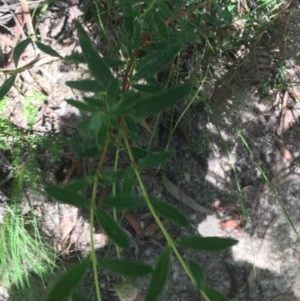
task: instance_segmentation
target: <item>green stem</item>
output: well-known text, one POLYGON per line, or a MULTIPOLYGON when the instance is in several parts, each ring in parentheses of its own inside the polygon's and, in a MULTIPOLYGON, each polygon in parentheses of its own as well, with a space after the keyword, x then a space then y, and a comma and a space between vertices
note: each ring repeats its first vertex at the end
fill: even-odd
MULTIPOLYGON (((117 171, 118 167, 119 158, 120 148, 119 137, 117 141, 117 146, 115 158, 114 167, 114 171, 117 171)), ((120 249, 118 245, 116 243, 115 246, 118 259, 119 258, 121 257, 120 254, 120 249)), ((116 196, 116 184, 114 181, 112 188, 112 192, 113 196, 116 196)), ((115 208, 113 208, 113 217, 116 222, 117 222, 117 212, 115 208)))
POLYGON ((108 149, 111 138, 111 134, 109 133, 106 138, 105 140, 103 149, 98 163, 96 172, 93 179, 93 183, 92 194, 90 210, 90 230, 91 252, 91 257, 94 277, 94 281, 96 290, 97 299, 98 301, 102 301, 100 288, 98 275, 97 264, 97 260, 95 251, 94 240, 94 235, 93 231, 94 227, 94 220, 96 205, 97 193, 97 189, 99 181, 100 175, 105 159, 108 149))
POLYGON ((138 182, 143 194, 144 198, 149 209, 156 222, 164 236, 168 244, 168 246, 170 246, 187 275, 190 279, 195 286, 196 282, 194 278, 194 277, 191 273, 175 245, 175 243, 169 234, 156 213, 155 210, 152 205, 149 197, 141 177, 131 149, 130 143, 129 143, 126 130, 126 125, 124 120, 121 120, 121 123, 122 133, 126 148, 128 154, 131 162, 131 165, 137 178, 138 182))

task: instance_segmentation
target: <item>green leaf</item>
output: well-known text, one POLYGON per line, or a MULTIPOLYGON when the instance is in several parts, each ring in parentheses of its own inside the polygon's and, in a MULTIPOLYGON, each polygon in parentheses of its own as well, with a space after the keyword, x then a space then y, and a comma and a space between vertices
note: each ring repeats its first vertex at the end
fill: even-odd
POLYGON ((103 124, 103 119, 104 117, 102 112, 97 112, 91 116, 89 124, 89 129, 92 133, 96 133, 97 134, 100 130, 103 124))
POLYGON ((71 300, 74 301, 93 301, 93 300, 88 298, 84 295, 80 293, 74 292, 72 295, 72 296, 71 300))
POLYGON ((77 288, 79 284, 90 264, 90 260, 89 259, 85 259, 80 263, 67 270, 67 272, 63 274, 53 286, 44 301, 63 301, 69 296, 73 289, 77 288))
POLYGON ((187 23, 183 20, 179 21, 181 30, 179 34, 182 41, 187 44, 189 43, 191 44, 195 44, 200 42, 201 36, 200 37, 197 31, 194 31, 194 27, 192 27, 187 23))
POLYGON ((140 127, 137 126, 136 120, 132 119, 134 118, 128 117, 130 118, 124 118, 127 126, 127 132, 129 140, 131 140, 135 144, 139 143, 140 139, 140 127))
POLYGON ((196 286, 199 291, 204 289, 205 285, 205 274, 203 269, 196 261, 192 260, 190 260, 189 263, 189 267, 190 271, 192 274, 196 282, 196 286))
POLYGON ((31 42, 31 40, 32 39, 28 38, 22 41, 23 42, 18 43, 14 49, 13 54, 13 58, 16 69, 17 68, 20 57, 26 48, 31 42))
POLYGON ((208 295, 209 300, 212 301, 231 301, 221 293, 218 291, 212 288, 206 288, 203 290, 206 295, 207 297, 208 295))
POLYGON ((153 94, 157 93, 163 90, 160 87, 149 85, 135 84, 137 85, 132 85, 132 87, 138 91, 143 92, 141 93, 153 94))
POLYGON ((152 267, 142 262, 120 259, 103 259, 98 261, 99 266, 110 271, 123 276, 126 277, 130 277, 132 278, 144 276, 148 274, 153 272, 153 271, 152 267))
POLYGON ((234 239, 230 238, 210 237, 192 236, 181 239, 177 243, 178 245, 184 247, 191 249, 202 251, 219 251, 230 248, 231 247, 238 243, 238 241, 234 239))
POLYGON ((192 85, 188 82, 187 84, 181 85, 158 94, 149 96, 135 103, 131 109, 132 111, 132 116, 138 118, 145 118, 158 113, 164 111, 173 106, 179 101, 186 96, 191 92, 192 85))
POLYGON ((123 16, 124 28, 127 35, 127 36, 132 37, 134 33, 134 22, 135 14, 129 1, 124 1, 123 4, 122 8, 123 12, 123 16))
POLYGON ((136 147, 132 147, 132 152, 134 157, 140 159, 145 158, 149 152, 149 151, 146 150, 141 148, 136 147))
POLYGON ((231 13, 229 11, 226 5, 224 8, 224 10, 218 3, 214 3, 213 5, 213 9, 217 11, 217 13, 220 17, 226 24, 227 25, 231 25, 232 23, 233 17, 231 13))
POLYGON ((185 227, 189 225, 189 222, 186 216, 180 212, 177 208, 166 202, 155 199, 151 199, 151 202, 156 211, 164 217, 171 220, 172 221, 180 226, 181 226, 185 227))
POLYGON ((75 191, 79 191, 86 188, 92 184, 92 178, 87 176, 86 177, 72 180, 72 181, 65 186, 66 189, 75 191))
POLYGON ((0 101, 4 98, 9 91, 13 85, 15 81, 17 75, 15 74, 13 75, 5 81, 1 87, 0 88, 0 101))
POLYGON ((110 104, 115 103, 116 99, 117 100, 120 90, 120 84, 119 80, 115 79, 111 82, 111 83, 107 91, 107 102, 110 104))
POLYGON ((118 59, 107 58, 103 58, 104 63, 109 67, 113 68, 120 67, 124 66, 125 64, 125 62, 118 59))
POLYGON ((100 85, 96 82, 98 81, 85 79, 86 80, 72 81, 67 81, 66 84, 68 86, 71 88, 86 92, 98 92, 102 90, 100 85))
POLYGON ((51 56, 56 57, 62 58, 62 57, 59 53, 49 46, 42 43, 38 41, 35 42, 35 43, 38 48, 43 52, 51 56))
POLYGON ((48 185, 45 189, 47 193, 58 201, 64 203, 72 205, 79 207, 85 207, 89 205, 90 201, 87 199, 81 196, 76 192, 72 190, 68 189, 64 187, 60 187, 52 185, 48 185))
POLYGON ((106 183, 112 184, 117 182, 121 180, 125 177, 127 173, 131 173, 132 175, 132 171, 128 169, 124 169, 126 170, 108 171, 103 171, 103 173, 101 175, 101 181, 103 181, 106 183))
POLYGON ((146 78, 153 75, 157 73, 163 69, 168 65, 173 62, 173 61, 178 54, 182 47, 182 45, 180 44, 174 44, 165 50, 148 58, 147 59, 142 65, 142 67, 140 71, 136 73, 133 77, 134 81, 142 78, 146 78))
POLYGON ((167 28, 160 15, 154 10, 152 10, 153 20, 154 18, 154 23, 161 37, 161 38, 168 39, 168 32, 167 28))
POLYGON ((109 216, 106 212, 99 208, 96 208, 96 215, 99 221, 99 222, 103 229, 111 240, 115 242, 118 246, 125 248, 129 248, 130 247, 127 235, 126 235, 120 227, 111 216, 109 216))
POLYGON ((101 111, 105 111, 107 109, 107 105, 105 101, 104 102, 101 98, 89 97, 83 97, 83 100, 90 105, 94 106, 96 108, 94 109, 99 109, 101 111))
POLYGON ((140 47, 141 41, 141 28, 139 24, 140 23, 135 22, 134 30, 133 41, 133 45, 134 49, 138 49, 140 47))
POLYGON ((86 62, 84 57, 83 54, 73 53, 73 54, 65 56, 63 59, 64 63, 67 64, 71 65, 74 64, 81 64, 79 63, 85 64, 86 62))
POLYGON ((104 61, 100 56, 93 46, 91 41, 81 25, 77 20, 76 26, 79 36, 79 41, 81 48, 89 69, 92 74, 98 82, 102 88, 107 89, 110 85, 114 79, 114 77, 110 70, 104 61))
POLYGON ((122 98, 120 102, 118 102, 110 112, 113 115, 117 117, 121 116, 125 116, 128 115, 129 117, 132 111, 132 107, 137 103, 140 102, 142 98, 140 93, 136 93, 128 92, 124 95, 122 95, 122 98))
POLYGON ((212 16, 206 13, 205 12, 202 16, 203 18, 207 23, 216 27, 218 27, 222 25, 222 21, 221 23, 219 20, 212 16))
POLYGON ((109 129, 111 124, 111 120, 109 114, 101 113, 102 122, 101 127, 100 127, 96 136, 96 140, 99 151, 101 151, 106 139, 109 132, 109 129))
POLYGON ((144 199, 135 196, 129 195, 120 195, 122 196, 110 197, 106 197, 101 200, 102 204, 106 206, 113 207, 118 210, 122 210, 130 208, 138 208, 143 207, 146 205, 144 199))
POLYGON ((163 151, 165 152, 153 153, 147 153, 147 155, 139 161, 139 166, 142 168, 147 168, 157 166, 165 162, 169 159, 174 155, 174 152, 170 151, 163 151))
POLYGON ((131 170, 127 170, 129 171, 124 175, 121 186, 121 189, 120 189, 124 195, 132 195, 133 191, 136 186, 136 179, 131 170))
POLYGON ((173 14, 166 2, 165 0, 158 0, 157 2, 158 10, 159 8, 159 13, 162 15, 163 19, 167 19, 173 16, 173 14))
POLYGON ((79 153, 79 157, 83 159, 84 158, 88 158, 93 157, 99 155, 99 150, 97 146, 95 144, 94 146, 90 146, 87 148, 83 150, 79 153))
POLYGON ((88 112, 93 112, 91 113, 95 112, 95 107, 88 104, 79 100, 69 99, 64 100, 69 104, 76 108, 77 108, 81 111, 88 112))
POLYGON ((166 248, 164 252, 161 255, 157 263, 153 274, 151 280, 150 285, 145 298, 145 301, 156 301, 159 295, 162 291, 167 279, 170 265, 170 252, 169 248, 166 248))

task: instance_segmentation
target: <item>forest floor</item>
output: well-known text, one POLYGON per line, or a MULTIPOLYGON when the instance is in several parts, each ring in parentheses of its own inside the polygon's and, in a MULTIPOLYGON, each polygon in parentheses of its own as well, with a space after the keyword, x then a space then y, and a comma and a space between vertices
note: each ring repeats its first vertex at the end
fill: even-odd
MULTIPOLYGON (((157 173, 144 175, 147 186, 152 195, 165 199, 176 205, 191 221, 192 227, 185 230, 165 223, 172 236, 199 233, 204 236, 234 237, 240 242, 230 251, 219 254, 183 252, 183 257, 191 257, 203 265, 209 284, 221 291, 231 300, 300 301, 300 250, 299 239, 292 226, 300 232, 300 122, 300 94, 299 35, 299 3, 293 1, 285 15, 277 20, 278 31, 265 33, 256 39, 240 67, 221 76, 213 89, 208 86, 205 92, 211 100, 210 106, 212 113, 197 102, 183 118, 173 136, 172 145, 176 156, 157 173), (278 49, 285 64, 284 70, 275 70, 284 74, 285 88, 281 90, 270 88, 262 93, 261 88, 268 78, 273 59, 278 49), (253 75, 253 64, 258 71, 253 75)), ((88 70, 82 66, 69 65, 58 59, 42 54, 30 70, 22 72, 1 107, 1 122, 6 118, 26 134, 33 133, 45 140, 44 144, 55 136, 59 137, 55 150, 37 149, 39 161, 44 163, 39 167, 45 182, 64 184, 84 173, 94 162, 82 162, 77 156, 80 142, 74 125, 83 118, 80 111, 66 103, 66 98, 80 98, 64 82, 89 77, 88 70)), ((86 213, 67 205, 59 205, 46 196, 41 183, 36 195, 27 184, 23 205, 24 212, 30 208, 41 218, 41 229, 50 244, 54 245, 59 255, 59 273, 66 267, 89 254, 89 226, 86 213)), ((58 2, 39 19, 38 31, 42 42, 56 50, 63 57, 78 49, 78 43, 73 21, 82 14, 81 1, 72 0, 58 2)), ((150 216, 145 212, 141 211, 128 217, 123 226, 131 238, 133 247, 125 255, 154 264, 164 246, 163 239, 150 216), (136 219, 145 225, 143 236, 137 236, 139 229, 132 227, 136 219)), ((169 279, 160 300, 202 300, 185 275, 178 263, 174 258, 169 279)), ((18 27, 14 24, 10 28, 13 34, 5 33, 0 45, 4 56, 1 68, 7 70, 14 68, 10 53, 18 27)), ((100 281, 104 300, 117 300, 112 288, 117 279, 108 273, 101 273, 100 281)), ((113 253, 106 236, 100 229, 95 229, 95 242, 99 258, 113 253)), ((38 300, 47 291, 40 281, 33 277, 29 280, 33 291, 32 300, 38 300)), ((164 149, 168 141, 168 128, 162 124, 156 138, 156 149, 164 149)), ((91 272, 81 287, 91 298, 95 298, 91 272)), ((35 56, 34 49, 28 47, 21 58, 20 65, 30 62, 35 56)), ((27 300, 21 290, 11 289, 8 301, 27 300)), ((135 301, 141 300, 148 284, 145 278, 138 283, 141 294, 135 301)), ((7 150, 1 154, 10 162, 11 151, 7 150)), ((91 35, 95 25, 90 22, 91 35)), ((106 168, 110 168, 112 163, 108 160, 106 168)), ((9 295, 2 293, 4 301, 9 295)), ((0 77, 4 80, 5 71, 0 77)), ((145 143, 141 137, 141 146, 145 143)), ((48 278, 57 277, 51 274, 48 278)), ((108 192, 103 189, 103 195, 108 192)))

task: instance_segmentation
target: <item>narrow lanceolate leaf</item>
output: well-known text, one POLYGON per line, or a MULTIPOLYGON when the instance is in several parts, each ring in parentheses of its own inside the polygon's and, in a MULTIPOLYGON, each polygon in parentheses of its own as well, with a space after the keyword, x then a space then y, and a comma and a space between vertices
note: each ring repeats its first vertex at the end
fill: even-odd
POLYGON ((107 99, 108 103, 115 103, 115 102, 118 98, 118 97, 120 90, 120 81, 116 79, 114 79, 111 83, 107 90, 107 99))
POLYGON ((103 259, 98 262, 99 266, 110 271, 125 277, 132 277, 132 278, 144 276, 148 274, 153 272, 153 271, 152 267, 142 262, 134 261, 130 260, 116 259, 103 259))
POLYGON ((28 45, 30 44, 31 40, 29 37, 18 44, 16 46, 14 49, 13 54, 13 58, 16 69, 17 68, 19 60, 22 54, 28 45))
MULTIPOLYGON (((168 32, 167 27, 164 22, 159 13, 156 12, 156 10, 152 10, 152 14, 154 22, 158 32, 162 38, 167 39, 168 39, 168 32)), ((165 17, 164 18, 165 20, 165 17)))
POLYGON ((88 298, 84 295, 80 293, 75 292, 75 293, 72 294, 72 296, 71 300, 74 301, 93 301, 93 300, 88 298))
POLYGON ((113 207, 118 210, 122 210, 131 208, 135 208, 144 207, 146 204, 143 198, 135 197, 137 196, 127 195, 121 195, 123 196, 110 197, 106 197, 101 200, 101 203, 106 206, 113 207))
POLYGON ((172 157, 175 154, 171 151, 163 151, 165 152, 153 153, 149 153, 143 158, 139 161, 139 166, 142 168, 147 168, 157 166, 163 163, 172 157))
POLYGON ((203 269, 196 261, 192 260, 190 260, 189 263, 189 268, 196 282, 196 286, 199 291, 203 290, 205 286, 205 274, 203 269))
POLYGON ((218 291, 212 288, 205 288, 203 291, 209 299, 211 301, 231 301, 221 293, 218 291))
POLYGON ((93 46, 91 41, 88 36, 79 22, 76 22, 76 26, 79 36, 79 42, 84 56, 90 71, 102 88, 107 89, 110 85, 114 78, 114 77, 110 70, 104 61, 100 56, 93 46))
POLYGON ((79 207, 85 207, 89 205, 89 200, 79 195, 77 192, 70 189, 64 187, 60 187, 52 185, 48 185, 45 189, 47 193, 58 201, 64 203, 72 205, 79 207))
POLYGON ((175 105, 179 101, 188 95, 191 91, 192 86, 189 82, 185 84, 160 93, 142 99, 134 104, 131 109, 131 116, 138 118, 145 118, 158 113, 166 110, 175 105))
POLYGON ((103 229, 111 240, 115 242, 118 246, 125 248, 129 248, 130 247, 127 235, 126 235, 120 227, 113 218, 106 213, 106 212, 99 208, 97 208, 96 211, 96 215, 99 221, 99 222, 103 229))
POLYGON ((85 176, 87 177, 75 179, 73 180, 65 186, 67 189, 75 191, 79 191, 85 188, 86 188, 92 184, 92 177, 90 176, 85 176))
POLYGON ((43 52, 51 56, 56 57, 62 58, 62 56, 55 50, 49 46, 42 43, 38 41, 36 41, 36 46, 43 52))
POLYGON ((238 241, 234 239, 230 238, 208 237, 195 236, 191 236, 182 239, 177 242, 177 245, 180 246, 195 250, 202 251, 219 251, 230 248, 231 247, 238 243, 238 241))
POLYGON ((77 288, 81 280, 84 275, 90 264, 90 261, 91 260, 87 259, 69 269, 66 273, 61 276, 53 286, 49 293, 44 300, 45 301, 64 301, 70 294, 74 288, 77 288))
POLYGON ((4 98, 9 91, 13 85, 15 81, 17 75, 15 74, 13 75, 5 81, 1 87, 0 88, 0 101, 4 98))
POLYGON ((176 208, 170 204, 169 204, 166 202, 155 199, 152 199, 151 202, 156 211, 164 217, 171 220, 172 221, 180 226, 181 226, 185 227, 189 225, 189 222, 186 216, 182 213, 176 208))
POLYGON ((98 92, 102 90, 101 87, 97 81, 85 79, 86 80, 72 81, 67 81, 66 84, 68 86, 71 88, 86 92, 98 92))
POLYGON ((149 288, 146 296, 145 301, 156 301, 159 295, 162 291, 167 279, 170 265, 170 251, 168 247, 161 255, 157 263, 153 274, 151 280, 149 288))
POLYGON ((163 17, 165 19, 172 17, 173 15, 172 10, 171 12, 169 5, 165 2, 167 1, 162 0, 158 0, 160 1, 157 1, 158 10, 159 12, 163 17))
POLYGON ((67 99, 66 102, 76 108, 77 108, 82 111, 87 112, 93 112, 91 113, 95 112, 96 108, 95 107, 91 105, 86 103, 79 100, 69 99, 67 99))
POLYGON ((132 87, 138 91, 149 94, 154 94, 160 92, 162 89, 156 86, 149 85, 137 84, 136 85, 132 85, 132 87))
POLYGON ((166 66, 173 62, 174 59, 176 55, 178 55, 179 51, 181 50, 182 46, 181 44, 177 44, 173 45, 167 49, 158 53, 158 54, 152 56, 145 62, 140 71, 135 74, 133 78, 135 80, 141 79, 142 78, 146 78, 160 71, 166 66))

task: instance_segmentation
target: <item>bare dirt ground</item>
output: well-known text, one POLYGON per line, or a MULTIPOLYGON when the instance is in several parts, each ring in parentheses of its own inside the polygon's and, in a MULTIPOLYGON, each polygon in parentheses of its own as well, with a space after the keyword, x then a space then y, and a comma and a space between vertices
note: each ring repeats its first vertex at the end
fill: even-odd
MULTIPOLYGON (((300 250, 299 239, 292 226, 299 231, 300 221, 299 185, 300 133, 299 78, 300 74, 299 57, 299 1, 292 1, 289 8, 276 20, 276 28, 265 32, 253 41, 241 65, 218 79, 214 89, 205 91, 211 98, 212 115, 196 105, 189 114, 193 130, 180 126, 188 135, 174 134, 175 158, 164 167, 161 175, 147 178, 147 185, 152 194, 162 197, 175 204, 189 217, 192 225, 188 230, 177 229, 170 225, 169 230, 174 237, 184 234, 200 234, 204 236, 234 237, 240 241, 231 251, 220 254, 202 254, 184 251, 184 258, 193 258, 203 265, 207 276, 207 282, 235 301, 300 301, 300 250), (285 89, 280 90, 270 87, 266 93, 261 92, 262 85, 279 72, 283 73, 283 79, 287 84, 285 89), (285 68, 280 71, 275 63, 279 60, 284 63, 285 68)), ((64 85, 65 81, 88 77, 86 68, 67 65, 58 60, 42 55, 38 64, 28 71, 23 72, 12 90, 8 93, 9 99, 3 114, 19 127, 28 129, 28 120, 23 116, 26 97, 33 97, 32 91, 45 95, 46 101, 37 103, 38 112, 33 130, 43 135, 51 130, 67 137, 74 132, 74 123, 81 118, 80 113, 63 100, 74 97, 73 91, 64 85)), ((80 256, 86 256, 89 251, 88 232, 89 226, 83 213, 69 206, 56 204, 46 196, 41 188, 39 197, 32 196, 29 206, 36 206, 40 215, 45 217, 42 224, 43 232, 52 239, 67 265, 80 256)), ((59 1, 41 17, 38 27, 42 42, 51 46, 63 56, 70 54, 77 46, 73 20, 82 14, 83 7, 77 0, 59 1)), ((142 212, 137 215, 148 227, 146 237, 138 238, 128 224, 124 224, 132 240, 132 250, 125 255, 154 264, 164 245, 163 239, 148 216, 142 212)), ((169 279, 160 300, 202 300, 184 274, 178 262, 174 258, 169 279)), ((13 21, 2 39, 2 69, 13 68, 10 53, 14 46, 16 35, 23 35, 13 21)), ((101 272, 101 283, 104 300, 118 300, 111 288, 118 279, 101 272)), ((108 246, 105 235, 100 230, 95 232, 100 257, 113 251, 108 246)), ((80 164, 71 149, 64 151, 63 167, 80 164)), ((81 288, 93 298, 94 294, 92 276, 90 274, 81 288)), ((22 57, 22 63, 29 62, 35 57, 34 50, 29 48, 22 57)), ((142 294, 147 288, 148 279, 137 283, 142 294)), ((54 174, 61 166, 57 166, 45 176, 56 181, 54 174)), ((10 296, 9 300, 22 300, 21 293, 10 296)), ((36 289, 38 297, 46 291, 40 287, 36 289)), ((1 1, 0 12, 6 8, 1 1)))

